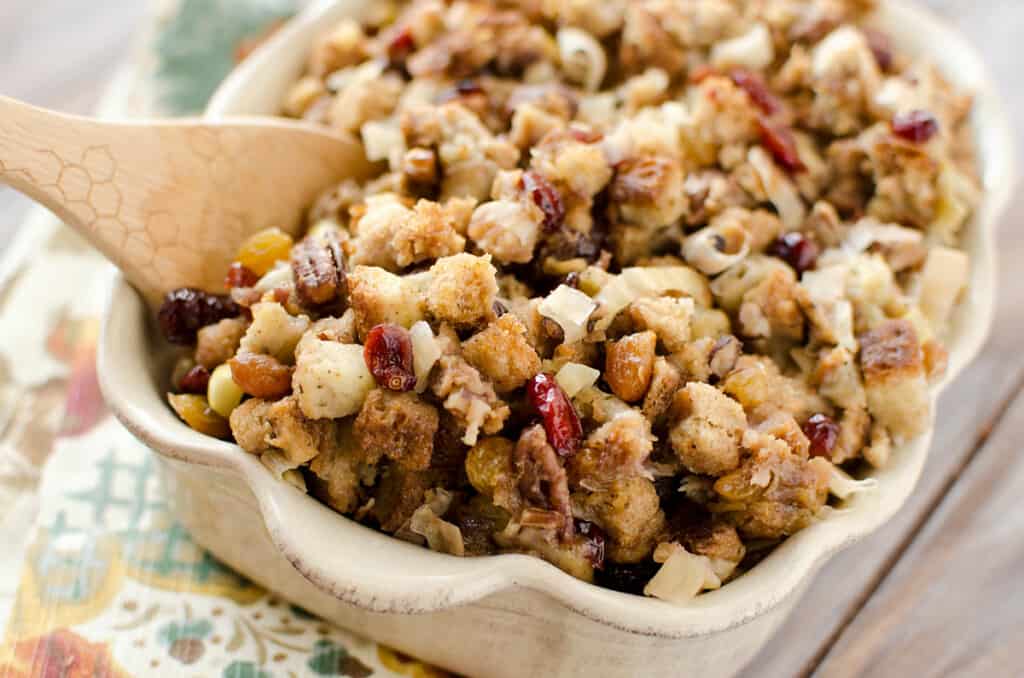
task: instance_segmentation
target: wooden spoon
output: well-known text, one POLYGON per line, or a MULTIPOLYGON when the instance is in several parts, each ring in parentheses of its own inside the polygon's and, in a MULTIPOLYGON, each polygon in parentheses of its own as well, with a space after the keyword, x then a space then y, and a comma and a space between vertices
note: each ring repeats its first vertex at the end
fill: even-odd
POLYGON ((359 143, 309 125, 272 118, 106 122, 45 111, 0 96, 0 180, 50 209, 120 268, 130 282, 154 305, 167 291, 188 285, 214 291, 223 289, 225 273, 240 243, 251 233, 273 225, 293 234, 301 225, 304 212, 322 190, 346 177, 364 177, 370 169, 359 143))

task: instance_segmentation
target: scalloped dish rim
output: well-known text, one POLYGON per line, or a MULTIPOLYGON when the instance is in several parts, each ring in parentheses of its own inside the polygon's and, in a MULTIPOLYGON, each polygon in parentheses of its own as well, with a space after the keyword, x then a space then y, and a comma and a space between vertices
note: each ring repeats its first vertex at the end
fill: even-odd
MULTIPOLYGON (((179 421, 163 400, 147 306, 119 275, 114 280, 99 347, 99 371, 103 393, 116 416, 135 436, 163 456, 193 464, 195 474, 210 465, 239 473, 259 502, 262 518, 275 545, 301 574, 326 593, 367 611, 409 614, 439 611, 468 604, 512 587, 534 589, 600 624, 627 632, 664 638, 699 637, 731 629, 767 612, 802 589, 830 557, 878 529, 905 504, 920 475, 931 443, 937 398, 979 352, 987 336, 993 317, 996 275, 995 231, 1015 184, 1013 136, 1001 100, 978 54, 955 30, 921 7, 903 1, 886 3, 876 22, 892 33, 896 45, 913 53, 928 55, 954 83, 977 94, 973 115, 985 195, 962 243, 972 262, 971 286, 960 307, 951 333, 949 374, 933 389, 932 424, 926 434, 895 449, 889 466, 871 475, 879 481, 875 491, 857 495, 829 517, 789 538, 760 564, 719 590, 703 594, 685 607, 613 591, 579 581, 538 558, 512 554, 460 559, 413 546, 355 523, 273 476, 258 460, 235 445, 203 436, 179 421), (361 555, 351 557, 353 546, 361 555)), ((358 0, 317 2, 291 22, 228 78, 211 102, 207 116, 261 112, 282 90, 266 83, 276 80, 280 87, 295 74, 311 35, 333 18, 358 9, 358 0)))

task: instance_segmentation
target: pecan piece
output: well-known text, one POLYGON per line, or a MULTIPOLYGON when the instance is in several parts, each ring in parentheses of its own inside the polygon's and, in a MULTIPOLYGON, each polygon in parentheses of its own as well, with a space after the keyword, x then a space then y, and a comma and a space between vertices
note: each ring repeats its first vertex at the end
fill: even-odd
POLYGON ((296 288, 301 300, 311 306, 324 306, 336 301, 347 301, 347 285, 344 255, 337 235, 331 232, 327 232, 312 238, 307 238, 296 245, 292 250, 291 259, 296 288))
POLYGON ((572 516, 567 474, 556 451, 548 441, 544 428, 538 424, 523 431, 513 452, 512 461, 514 472, 518 479, 518 487, 522 496, 531 506, 549 509, 562 517, 558 531, 563 540, 571 539, 574 534, 575 528, 572 516))

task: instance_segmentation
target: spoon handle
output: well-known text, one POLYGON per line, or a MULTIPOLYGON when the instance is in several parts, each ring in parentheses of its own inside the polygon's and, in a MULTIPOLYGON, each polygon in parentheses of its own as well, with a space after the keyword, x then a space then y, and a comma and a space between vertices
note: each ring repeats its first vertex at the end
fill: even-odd
POLYGON ((101 215, 117 216, 120 197, 113 183, 117 168, 109 149, 101 144, 90 145, 97 140, 90 134, 83 134, 83 127, 88 121, 43 111, 4 97, 0 97, 0 181, 25 194, 49 209, 69 225, 88 237, 91 230, 97 227, 101 215))
POLYGON ((166 291, 186 285, 219 290, 239 244, 252 232, 274 225, 292 233, 300 227, 305 208, 326 188, 345 176, 355 176, 367 169, 360 144, 298 123, 272 119, 248 118, 231 120, 101 121, 55 113, 0 97, 0 180, 49 208, 122 270, 128 280, 154 304, 166 291))

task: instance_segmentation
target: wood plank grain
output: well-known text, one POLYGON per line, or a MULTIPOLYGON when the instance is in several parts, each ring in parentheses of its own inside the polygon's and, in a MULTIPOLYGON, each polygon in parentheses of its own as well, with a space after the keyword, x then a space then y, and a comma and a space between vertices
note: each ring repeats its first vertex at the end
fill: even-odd
MULTIPOLYGON (((127 57, 131 48, 133 35, 151 6, 151 2, 125 2, 121 0, 95 0, 87 3, 76 0, 1 0, 0 5, 0 93, 39 105, 69 112, 86 113, 92 110, 118 65, 127 57)), ((10 189, 0 186, 0 255, 4 251, 31 202, 10 189)))
POLYGON ((873 676, 1003 676, 1020 675, 1024 669, 1024 588, 1020 584, 1020 569, 1024 561, 1024 541, 1019 538, 1024 519, 1024 461, 1019 452, 1024 426, 1024 397, 1017 397, 1004 419, 927 524, 924 530, 853 624, 846 629, 817 672, 822 677, 873 676))

